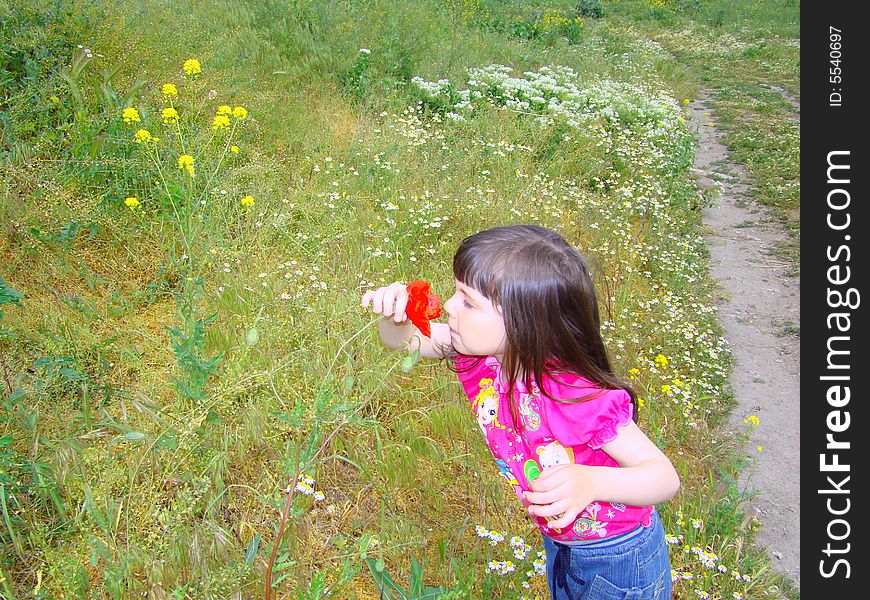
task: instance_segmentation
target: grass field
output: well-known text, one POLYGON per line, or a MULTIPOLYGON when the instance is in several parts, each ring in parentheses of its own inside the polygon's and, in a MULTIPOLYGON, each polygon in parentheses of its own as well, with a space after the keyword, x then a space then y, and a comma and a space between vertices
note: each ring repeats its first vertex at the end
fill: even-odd
POLYGON ((799 212, 798 131, 793 100, 799 97, 799 4, 795 2, 641 0, 612 2, 441 0, 54 1, 0 2, 0 311, 0 598, 377 598, 376 581, 420 598, 424 587, 440 588, 442 598, 546 598, 536 532, 495 468, 452 374, 444 365, 384 351, 371 315, 357 307, 363 291, 397 280, 427 279, 444 298, 452 292, 451 256, 463 237, 488 226, 529 221, 553 228, 592 258, 608 346, 619 374, 632 380, 642 399, 639 424, 673 461, 683 481, 679 496, 658 507, 671 545, 675 598, 797 598, 795 587, 771 571, 768 558, 751 543, 760 524, 742 511, 747 494, 734 483, 744 465, 740 440, 718 429, 730 406, 730 356, 713 308, 718 292, 709 275, 699 211, 706 201, 691 175, 694 134, 684 120, 687 100, 709 93, 735 158, 747 166, 761 202, 770 205, 795 235, 781 253, 797 265, 799 212))

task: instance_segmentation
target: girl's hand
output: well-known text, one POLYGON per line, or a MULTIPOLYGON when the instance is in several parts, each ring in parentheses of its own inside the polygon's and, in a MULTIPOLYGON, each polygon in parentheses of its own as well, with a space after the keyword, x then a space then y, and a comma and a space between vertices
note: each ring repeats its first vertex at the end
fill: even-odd
POLYGON ((405 312, 408 301, 408 295, 405 283, 396 282, 391 285, 368 291, 362 296, 361 303, 361 307, 365 308, 371 305, 372 309, 375 314, 380 314, 384 317, 388 317, 392 316, 394 321, 398 323, 409 320, 405 312))
POLYGON ((584 509, 596 499, 596 478, 594 468, 578 464, 563 464, 544 470, 541 476, 530 482, 531 492, 524 492, 524 497, 530 504, 528 511, 531 516, 544 517, 559 517, 549 521, 548 526, 555 529, 559 529, 569 526, 584 509))

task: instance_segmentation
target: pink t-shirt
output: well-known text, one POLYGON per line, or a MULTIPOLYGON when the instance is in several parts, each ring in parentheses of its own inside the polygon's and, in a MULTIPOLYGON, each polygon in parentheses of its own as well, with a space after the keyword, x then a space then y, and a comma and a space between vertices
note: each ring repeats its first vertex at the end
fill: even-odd
MULTIPOLYGON (((617 427, 628 424, 632 418, 632 406, 629 394, 623 390, 602 390, 582 376, 566 373, 557 374, 557 379, 546 377, 543 386, 554 398, 575 399, 601 392, 592 399, 576 402, 556 402, 542 394, 534 381, 530 391, 520 382, 514 385, 518 411, 524 426, 518 429, 514 426, 507 393, 507 382, 502 379, 500 362, 490 355, 469 371, 461 372, 481 357, 458 355, 453 360, 482 432, 502 474, 509 482, 524 505, 529 505, 522 496, 522 491, 531 491, 528 483, 549 467, 571 463, 595 466, 619 467, 618 463, 600 448, 617 437, 617 427)), ((649 526, 652 507, 593 501, 569 527, 557 530, 549 527, 545 518, 533 517, 543 534, 558 541, 606 538, 630 531, 640 525, 649 526)))

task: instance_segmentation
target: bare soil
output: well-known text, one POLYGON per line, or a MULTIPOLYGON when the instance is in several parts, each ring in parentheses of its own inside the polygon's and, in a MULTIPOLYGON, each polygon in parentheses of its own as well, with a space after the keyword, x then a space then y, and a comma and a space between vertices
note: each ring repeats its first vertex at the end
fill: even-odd
POLYGON ((789 238, 784 226, 770 215, 766 208, 754 201, 752 188, 742 167, 733 162, 717 128, 710 125, 712 112, 709 100, 702 98, 689 104, 691 121, 699 130, 701 142, 694 162, 701 189, 718 188, 718 196, 713 192, 713 206, 702 209, 711 256, 711 273, 721 286, 723 299, 718 304, 718 315, 735 360, 731 385, 737 404, 730 417, 729 428, 735 431, 747 431, 745 418, 754 414, 760 421, 744 450, 751 458, 751 467, 744 472, 741 484, 756 492, 748 507, 749 514, 756 514, 761 523, 758 542, 770 554, 772 568, 787 575, 799 585, 800 574, 799 451, 800 392, 799 385, 800 318, 799 313, 800 289, 795 264, 771 252, 789 238))

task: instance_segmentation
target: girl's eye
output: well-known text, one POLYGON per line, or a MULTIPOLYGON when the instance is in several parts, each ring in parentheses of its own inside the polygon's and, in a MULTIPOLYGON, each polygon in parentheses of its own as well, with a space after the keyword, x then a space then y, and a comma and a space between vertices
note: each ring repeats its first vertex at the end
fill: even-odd
POLYGON ((473 308, 473 307, 467 300, 463 299, 463 305, 467 308, 473 308))

